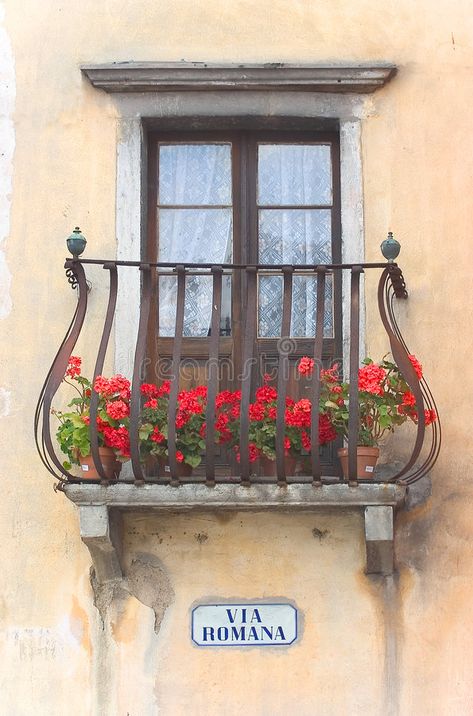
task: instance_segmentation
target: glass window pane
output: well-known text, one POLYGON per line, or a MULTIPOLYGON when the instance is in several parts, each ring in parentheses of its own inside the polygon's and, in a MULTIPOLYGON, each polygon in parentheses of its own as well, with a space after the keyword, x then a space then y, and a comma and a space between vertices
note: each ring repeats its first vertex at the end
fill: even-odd
MULTIPOLYGON (((317 302, 317 276, 301 276, 293 277, 293 287, 290 337, 315 338, 317 302)), ((266 276, 262 275, 259 280, 258 337, 263 338, 281 337, 283 290, 283 281, 282 276, 266 276)), ((329 338, 333 336, 333 288, 332 275, 327 275, 326 280, 324 314, 324 337, 329 338)))
POLYGON ((212 263, 219 263, 232 261, 232 209, 160 209, 158 213, 159 235, 159 241, 158 262, 212 263))
POLYGON ((270 264, 276 263, 301 264, 308 264, 331 263, 332 259, 331 242, 331 210, 277 209, 261 209, 259 213, 259 262, 270 264))
POLYGON ((331 152, 330 145, 317 145, 261 144, 258 148, 258 205, 330 205, 332 201, 332 183, 331 152))
MULTIPOLYGON (((210 335, 213 285, 211 276, 194 276, 186 276, 186 285, 184 311, 184 321, 183 336, 188 337, 206 337, 210 335)), ((159 281, 159 335, 165 337, 174 337, 175 331, 177 288, 177 278, 173 276, 160 276, 159 281)), ((220 336, 231 336, 231 275, 224 275, 222 285, 222 301, 220 327, 220 336)))
MULTIPOLYGON (((277 209, 261 209, 259 213, 259 263, 278 264, 284 263, 297 265, 331 263, 332 259, 331 242, 331 210, 277 209)), ((316 293, 317 277, 295 276, 293 280, 293 296, 291 322, 291 337, 315 337, 316 293)), ((282 309, 282 276, 261 276, 259 288, 259 337, 276 337, 281 335, 282 309)), ((331 280, 327 279, 324 327, 324 334, 327 338, 333 335, 333 301, 331 280)))
MULTIPOLYGON (((164 262, 203 263, 229 263, 232 259, 232 209, 160 209, 158 214, 159 226, 159 244, 158 261, 164 262)), ((204 337, 209 335, 211 317, 212 295, 212 278, 205 276, 191 276, 186 279, 186 295, 184 321, 184 336, 204 337)), ((177 285, 175 277, 159 277, 159 335, 164 336, 173 336, 175 328, 176 302, 177 285)), ((230 331, 231 301, 231 281, 225 277, 223 284, 221 331, 230 331)))
POLYGON ((163 205, 169 204, 174 205, 230 205, 232 201, 231 160, 231 144, 176 144, 174 145, 159 145, 159 181, 158 204, 163 205))

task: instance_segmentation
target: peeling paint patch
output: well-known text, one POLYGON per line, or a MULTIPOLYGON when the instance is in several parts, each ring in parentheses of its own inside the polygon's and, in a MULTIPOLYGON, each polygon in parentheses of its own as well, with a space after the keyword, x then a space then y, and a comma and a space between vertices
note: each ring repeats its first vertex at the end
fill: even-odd
POLYGON ((90 656, 92 651, 89 633, 89 622, 87 614, 83 608, 80 605, 76 597, 73 595, 73 603, 69 618, 70 629, 72 634, 77 641, 86 651, 90 656))
POLYGON ((115 641, 124 644, 131 643, 135 639, 138 629, 138 618, 137 611, 138 601, 136 598, 130 599, 123 605, 123 608, 120 612, 119 609, 115 621, 111 621, 111 626, 113 637, 115 641))
POLYGON ((173 601, 175 596, 167 571, 158 559, 149 554, 139 554, 132 562, 126 575, 129 592, 145 605, 153 609, 155 616, 155 624, 154 631, 158 635, 165 612, 173 601))
POLYGON ((3 245, 10 233, 10 213, 13 167, 13 158, 15 143, 14 125, 12 120, 15 98, 15 78, 13 54, 8 34, 3 26, 5 11, 2 3, 0 7, 0 144, 0 282, 0 318, 5 318, 11 312, 12 304, 10 291, 11 283, 11 274, 7 265, 3 245))

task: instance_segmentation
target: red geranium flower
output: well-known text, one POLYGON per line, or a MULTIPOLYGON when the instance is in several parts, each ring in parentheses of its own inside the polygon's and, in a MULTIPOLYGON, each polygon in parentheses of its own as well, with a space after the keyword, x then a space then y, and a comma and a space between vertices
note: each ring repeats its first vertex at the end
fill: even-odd
POLYGON ((125 457, 129 457, 130 455, 129 433, 127 428, 123 427, 115 428, 109 427, 104 429, 104 439, 105 445, 116 449, 125 457))
POLYGON ((300 359, 298 366, 298 370, 299 374, 309 376, 312 374, 314 366, 314 360, 309 357, 305 356, 300 359))
POLYGON ((129 405, 122 400, 116 400, 106 404, 106 411, 109 416, 114 420, 119 420, 129 415, 129 405))
POLYGON ((266 403, 274 402, 277 398, 277 392, 275 388, 266 385, 261 387, 256 390, 256 400, 261 402, 266 403))
POLYGON ((423 375, 422 366, 420 363, 417 359, 415 355, 408 355, 409 359, 414 369, 419 380, 422 379, 423 375))
POLYGON ((416 402, 416 400, 414 394, 410 391, 406 391, 403 395, 402 405, 407 406, 415 406, 416 402))
POLYGON ((67 369, 65 375, 69 377, 73 378, 80 375, 81 369, 81 358, 77 356, 70 356, 67 369))
POLYGON ((386 376, 386 372, 385 369, 373 363, 364 366, 359 369, 359 390, 377 395, 383 395, 383 390, 381 384, 386 376))
MULTIPOLYGON (((339 378, 338 374, 339 364, 337 363, 330 368, 326 369, 322 369, 320 372, 320 379, 325 382, 330 383, 336 383, 339 378)), ((335 388, 330 388, 333 390, 335 388)))
POLYGON ((156 398, 158 395, 158 388, 154 384, 148 383, 144 383, 140 386, 140 390, 142 394, 147 396, 150 398, 156 398))
POLYGON ((165 436, 160 431, 158 427, 159 426, 155 426, 151 435, 150 434, 150 438, 153 442, 160 443, 164 441, 165 441, 165 436))
POLYGON ((249 405, 249 414, 250 420, 255 421, 260 421, 264 419, 265 413, 265 404, 260 402, 256 402, 249 405))
POLYGON ((425 419, 425 426, 429 425, 437 420, 437 415, 435 410, 428 410, 428 409, 424 411, 425 419))
POLYGON ((337 434, 328 416, 322 413, 319 417, 319 444, 323 445, 336 439, 337 434))

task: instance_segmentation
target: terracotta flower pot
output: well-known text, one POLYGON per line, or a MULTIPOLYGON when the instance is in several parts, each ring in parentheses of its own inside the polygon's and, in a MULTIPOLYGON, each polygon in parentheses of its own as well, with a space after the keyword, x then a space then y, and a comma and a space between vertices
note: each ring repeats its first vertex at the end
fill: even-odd
MULTIPOLYGON (((374 475, 374 471, 379 455, 379 448, 371 447, 357 446, 357 475, 358 479, 372 479, 374 475)), ((344 478, 348 480, 348 448, 340 448, 337 453, 341 463, 344 478)))
MULTIPOLYGON (((263 476, 270 477, 276 477, 277 473, 276 460, 272 460, 262 455, 259 459, 260 471, 263 476)), ((285 472, 286 476, 295 476, 298 458, 294 456, 289 455, 285 457, 285 472)))
MULTIPOLYGON (((109 447, 99 447, 99 455, 102 463, 106 478, 110 480, 117 479, 121 469, 121 463, 116 460, 115 454, 113 449, 109 447)), ((79 457, 81 470, 81 479, 88 480, 100 480, 101 478, 95 467, 92 455, 88 455, 84 457, 82 456, 79 457)))

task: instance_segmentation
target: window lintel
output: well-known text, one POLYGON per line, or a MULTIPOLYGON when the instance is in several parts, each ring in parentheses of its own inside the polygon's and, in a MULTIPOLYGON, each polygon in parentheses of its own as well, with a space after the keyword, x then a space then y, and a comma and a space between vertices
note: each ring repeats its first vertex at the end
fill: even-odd
POLYGON ((218 64, 199 62, 136 62, 132 61, 82 65, 81 70, 94 86, 109 93, 194 91, 264 91, 275 90, 283 92, 290 91, 352 93, 371 93, 385 85, 397 73, 397 67, 389 63, 356 64, 350 65, 328 64, 324 65, 275 63, 255 64, 218 64))

